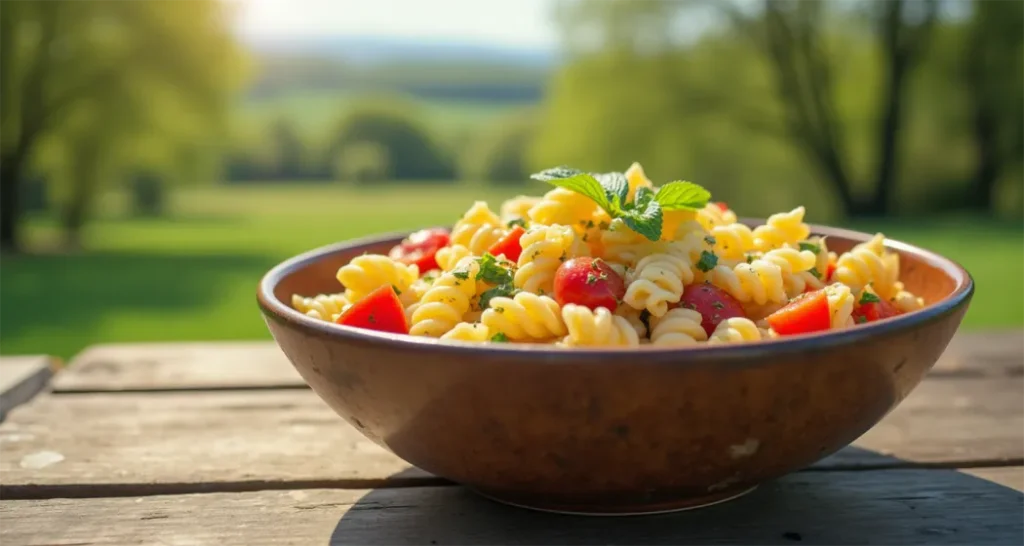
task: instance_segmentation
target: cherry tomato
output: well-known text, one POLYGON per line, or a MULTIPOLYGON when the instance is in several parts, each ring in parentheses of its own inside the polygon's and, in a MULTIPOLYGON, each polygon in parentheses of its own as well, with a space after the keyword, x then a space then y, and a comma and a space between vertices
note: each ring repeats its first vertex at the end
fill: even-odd
POLYGON ((488 251, 491 255, 496 256, 503 254, 507 260, 514 262, 518 261, 522 250, 520 243, 520 238, 526 231, 522 226, 516 225, 512 230, 501 239, 489 248, 488 251))
POLYGON ((450 241, 450 236, 448 230, 441 228, 434 228, 417 231, 389 251, 389 257, 406 264, 413 264, 417 265, 421 274, 439 267, 434 256, 437 250, 448 245, 450 241))
POLYGON ((727 292, 713 285, 704 283, 690 285, 685 288, 679 303, 671 307, 682 307, 698 311, 702 316, 702 326, 709 336, 712 334, 722 320, 737 317, 747 317, 741 304, 727 292))
POLYGON ((570 303, 584 306, 594 310, 601 307, 614 311, 625 294, 625 283, 622 277, 600 258, 578 257, 564 262, 557 270, 554 280, 554 297, 559 304, 563 306, 570 303))
POLYGON ((337 324, 378 331, 405 334, 409 334, 409 327, 404 309, 393 287, 385 284, 354 304, 337 318, 337 324))
POLYGON ((852 315, 856 323, 865 323, 900 315, 901 311, 889 302, 885 300, 880 300, 875 302, 858 303, 853 310, 852 315))
POLYGON ((782 308, 768 316, 766 320, 775 332, 781 335, 793 335, 828 330, 831 325, 831 315, 826 292, 822 289, 801 295, 782 308))
POLYGON ((728 212, 729 208, 726 202, 715 202, 714 204, 723 212, 728 212))

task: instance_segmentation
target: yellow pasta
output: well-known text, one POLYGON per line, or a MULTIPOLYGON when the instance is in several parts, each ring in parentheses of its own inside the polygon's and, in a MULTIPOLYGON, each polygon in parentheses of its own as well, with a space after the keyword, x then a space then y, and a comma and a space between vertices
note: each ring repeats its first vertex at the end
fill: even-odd
POLYGON ((712 344, 719 343, 739 343, 757 341, 763 339, 764 335, 762 331, 754 322, 747 318, 741 317, 733 317, 721 321, 708 339, 708 343, 712 344))
MULTIPOLYGON (((883 299, 901 313, 913 313, 926 305, 900 281, 900 254, 887 250, 881 233, 841 254, 830 250, 825 237, 810 232, 803 206, 769 216, 762 226, 739 223, 735 213, 689 183, 673 182, 656 188, 638 162, 620 174, 590 175, 564 168, 548 170, 537 179, 549 179, 558 186, 540 196, 519 195, 500 203, 497 215, 485 201, 475 201, 453 225, 446 246, 439 249, 416 247, 424 241, 443 243, 443 234, 421 232, 387 253, 358 256, 337 270, 338 292, 313 296, 292 295, 291 306, 299 313, 333 323, 348 307, 361 305, 400 306, 408 324, 393 324, 398 309, 388 309, 388 319, 378 326, 444 341, 551 344, 563 347, 635 347, 647 344, 664 347, 757 342, 801 332, 777 313, 806 295, 822 323, 803 330, 822 329, 826 304, 830 329, 850 328, 878 316, 867 306, 883 299), (517 224, 525 229, 516 245, 503 243, 504 259, 488 254, 495 243, 506 237, 517 224), (370 300, 365 296, 384 286, 393 287, 397 300, 385 291, 370 300), (402 262, 431 263, 429 273, 402 262), (776 323, 783 334, 771 330, 776 323)), ((351 313, 346 319, 354 323, 371 314, 351 313)), ((344 322, 346 327, 375 327, 344 322)))
POLYGON ((636 346, 640 344, 639 337, 635 329, 626 318, 614 314, 604 307, 598 307, 595 311, 583 306, 572 304, 568 304, 562 308, 562 317, 568 332, 561 344, 566 347, 629 346, 636 346))
POLYGON ((708 336, 702 325, 702 315, 694 310, 683 308, 669 310, 664 316, 651 319, 651 343, 656 346, 682 346, 693 345, 707 340, 708 336))
POLYGON ((548 340, 565 335, 566 327, 562 319, 560 307, 552 298, 521 291, 512 298, 498 297, 491 300, 488 308, 482 314, 481 322, 488 327, 491 332, 504 334, 509 340, 521 341, 528 340, 548 340))
POLYGON ((407 299, 411 297, 406 294, 411 286, 419 277, 418 267, 414 265, 406 265, 382 255, 367 254, 352 259, 349 264, 341 267, 337 272, 337 280, 347 288, 350 301, 355 302, 381 286, 390 285, 394 287, 407 299))
POLYGON ((479 270, 479 263, 471 257, 463 259, 452 272, 443 273, 423 296, 419 306, 412 312, 410 334, 419 336, 440 337, 454 327, 470 309, 470 300, 476 293, 476 277, 479 270))

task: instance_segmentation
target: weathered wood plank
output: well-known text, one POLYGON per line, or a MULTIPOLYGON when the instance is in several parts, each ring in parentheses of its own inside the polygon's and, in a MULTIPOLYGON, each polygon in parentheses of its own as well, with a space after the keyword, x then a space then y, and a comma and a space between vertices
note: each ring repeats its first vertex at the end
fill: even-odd
POLYGON ((263 388, 304 388, 305 384, 296 370, 273 342, 252 342, 186 343, 149 343, 101 345, 90 347, 71 360, 68 370, 55 380, 53 387, 55 392, 125 391, 263 388))
POLYGON ((1024 538, 1024 494, 988 478, 989 470, 977 471, 972 475, 951 470, 922 470, 918 469, 795 474, 764 486, 739 500, 701 510, 654 517, 624 518, 592 518, 551 515, 503 506, 478 497, 462 487, 433 487, 367 490, 301 490, 144 497, 0 502, 0 542, 7 544, 187 544, 191 545, 430 544, 822 544, 1020 544, 1024 538))
MULTIPOLYGON (((217 343, 124 344, 95 346, 75 357, 69 369, 54 381, 54 392, 81 392, 210 389, 304 387, 302 379, 273 342, 223 342, 217 343)), ((931 373, 936 376, 1019 376, 1024 374, 1024 330, 991 333, 968 333, 957 336, 931 373)))
POLYGON ((10 410, 30 400, 47 386, 58 363, 53 357, 42 355, 32 355, 30 356, 6 356, 0 357, 0 422, 4 419, 10 410))
MULTIPOLYGON (((408 471, 409 465, 372 443, 328 409, 310 390, 53 395, 17 409, 0 428, 0 490, 9 497, 94 496, 320 487, 378 487, 438 481, 420 470, 408 471)), ((927 380, 897 409, 851 447, 815 465, 814 470, 935 465, 966 466, 1020 461, 1024 455, 1024 417, 1021 413, 1022 378, 967 378, 955 380, 927 380)))

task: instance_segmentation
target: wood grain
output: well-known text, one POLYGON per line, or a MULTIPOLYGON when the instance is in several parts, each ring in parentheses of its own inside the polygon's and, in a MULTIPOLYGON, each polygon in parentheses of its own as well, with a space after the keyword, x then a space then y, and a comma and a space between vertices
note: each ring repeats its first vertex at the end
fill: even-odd
MULTIPOLYGON (((43 498, 53 496, 98 496, 319 487, 372 487, 438 483, 438 479, 415 469, 368 440, 328 409, 310 390, 240 392, 63 394, 41 398, 17 409, 0 429, 4 457, 0 461, 0 491, 8 498, 43 498), (63 460, 38 468, 24 468, 24 460, 36 461, 41 453, 59 453, 63 460)), ((1024 418, 1021 413, 1022 378, 965 378, 954 381, 926 379, 904 403, 851 447, 815 465, 812 470, 903 467, 916 465, 971 466, 1016 463, 1024 457, 1024 418)))
POLYGON ((132 391, 167 390, 205 390, 277 388, 305 388, 305 384, 296 370, 273 342, 256 341, 252 342, 115 344, 93 346, 73 358, 67 371, 54 381, 54 392, 132 391))
MULTIPOLYGON (((74 358, 69 369, 54 381, 54 392, 75 392, 271 388, 303 388, 305 383, 273 342, 222 342, 216 343, 125 344, 93 346, 74 358)), ((956 336, 932 372, 932 376, 1019 376, 1024 374, 1024 330, 990 333, 969 333, 956 336)))
POLYGON ((0 541, 4 544, 187 544, 191 545, 428 544, 963 544, 1020 544, 1024 538, 1024 494, 987 477, 994 471, 981 470, 968 474, 951 470, 918 469, 794 474, 763 486, 742 499, 700 510, 660 516, 629 518, 587 518, 536 513, 490 502, 460 487, 431 487, 369 490, 301 490, 99 499, 56 499, 40 501, 5 501, 0 504, 0 541))
POLYGON ((47 387, 58 363, 54 357, 42 355, 32 355, 30 356, 8 356, 0 357, 0 420, 3 420, 11 409, 27 402, 47 387))

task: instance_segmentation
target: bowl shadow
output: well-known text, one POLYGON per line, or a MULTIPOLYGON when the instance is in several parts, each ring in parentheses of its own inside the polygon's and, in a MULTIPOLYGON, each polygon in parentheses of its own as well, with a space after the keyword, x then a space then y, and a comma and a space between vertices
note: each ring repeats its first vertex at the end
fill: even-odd
MULTIPOLYGON (((956 469, 911 468, 908 461, 852 446, 833 456, 837 464, 830 467, 814 467, 765 483, 748 495, 721 504, 690 511, 648 516, 604 517, 573 516, 545 513, 499 504, 458 485, 376 489, 363 496, 339 519, 329 540, 330 545, 472 544, 481 545, 540 544, 627 544, 631 545, 750 544, 1021 544, 1024 539, 1024 492, 956 469), (857 465, 843 463, 856 460, 857 465)), ((412 471, 407 470, 394 475, 396 479, 412 471)))

